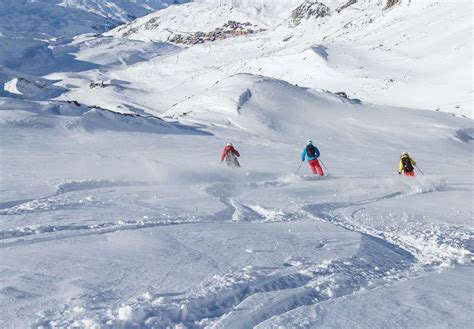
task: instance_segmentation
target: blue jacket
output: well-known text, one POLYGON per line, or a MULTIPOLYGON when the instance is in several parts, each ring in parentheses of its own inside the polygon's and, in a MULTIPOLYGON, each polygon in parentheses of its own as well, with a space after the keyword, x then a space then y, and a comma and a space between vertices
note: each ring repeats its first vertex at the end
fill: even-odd
POLYGON ((304 149, 302 153, 301 154, 301 160, 304 161, 305 161, 305 157, 306 158, 308 162, 309 161, 319 158, 320 154, 320 152, 318 148, 312 144, 308 144, 304 149), (314 147, 315 151, 315 156, 313 157, 308 156, 307 153, 306 149, 308 145, 310 145, 314 147))

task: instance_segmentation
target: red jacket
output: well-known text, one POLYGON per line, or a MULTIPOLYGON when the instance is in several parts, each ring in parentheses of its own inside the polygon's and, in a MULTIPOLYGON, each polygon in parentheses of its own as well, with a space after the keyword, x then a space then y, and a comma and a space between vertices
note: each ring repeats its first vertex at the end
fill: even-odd
POLYGON ((231 146, 226 146, 223 151, 221 157, 221 161, 223 161, 229 152, 231 152, 238 157, 240 157, 240 155, 238 151, 233 148, 235 147, 231 146))

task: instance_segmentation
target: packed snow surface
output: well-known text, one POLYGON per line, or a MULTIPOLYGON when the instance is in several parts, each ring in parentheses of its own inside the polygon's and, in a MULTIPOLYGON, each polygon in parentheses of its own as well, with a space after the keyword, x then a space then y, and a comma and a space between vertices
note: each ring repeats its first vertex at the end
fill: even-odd
POLYGON ((386 1, 337 1, 203 0, 167 7, 172 1, 118 1, 86 0, 42 1, 1 1, 13 16, 0 22, 0 327, 17 328, 471 328, 473 321, 473 262, 474 243, 473 203, 472 40, 472 3, 465 1, 397 1, 389 9, 386 1), (82 19, 98 24, 128 17, 139 7, 148 10, 168 7, 100 35, 79 33, 90 32, 82 19), (319 149, 325 177, 314 176, 299 155, 310 138, 319 149), (240 153, 241 169, 220 164, 220 152, 229 141, 240 153), (417 161, 416 177, 398 176, 399 155, 405 150, 417 161), (66 31, 61 41, 49 33, 52 20, 46 19, 35 28, 29 25, 46 12, 54 16, 64 12, 57 24, 66 31), (12 30, 14 8, 19 8, 36 19, 12 30), (41 8, 37 14, 29 6, 41 8))

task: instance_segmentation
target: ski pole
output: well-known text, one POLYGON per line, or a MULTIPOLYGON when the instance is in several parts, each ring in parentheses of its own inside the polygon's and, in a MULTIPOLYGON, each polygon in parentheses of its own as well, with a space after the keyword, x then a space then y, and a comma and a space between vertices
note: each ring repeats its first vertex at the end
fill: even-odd
POLYGON ((295 175, 298 173, 302 165, 303 161, 301 161, 299 165, 297 171, 296 169, 295 175))
POLYGON ((321 158, 320 161, 323 166, 328 174, 328 176, 332 176, 332 175, 329 170, 328 170, 326 166, 322 160, 321 158))
POLYGON ((415 164, 416 167, 420 172, 424 177, 424 174, 422 170, 416 165, 415 164))

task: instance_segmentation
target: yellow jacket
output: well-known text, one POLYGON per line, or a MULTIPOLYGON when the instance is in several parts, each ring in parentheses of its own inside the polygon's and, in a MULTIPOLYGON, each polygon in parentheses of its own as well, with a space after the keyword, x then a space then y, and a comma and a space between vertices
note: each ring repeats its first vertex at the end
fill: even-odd
POLYGON ((402 160, 405 158, 409 158, 410 161, 412 166, 414 167, 416 166, 416 162, 407 155, 405 155, 400 157, 399 168, 399 173, 401 173, 404 169, 402 160))

